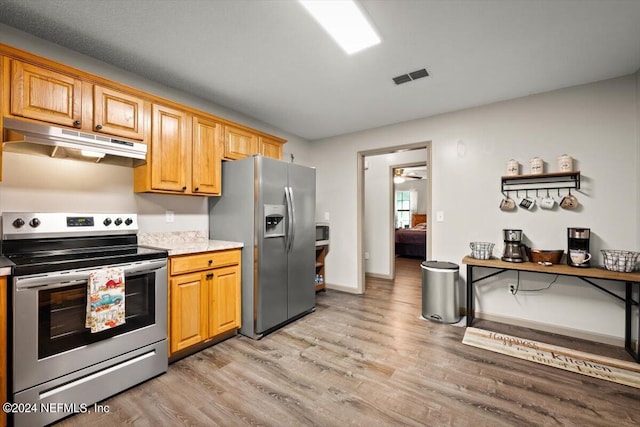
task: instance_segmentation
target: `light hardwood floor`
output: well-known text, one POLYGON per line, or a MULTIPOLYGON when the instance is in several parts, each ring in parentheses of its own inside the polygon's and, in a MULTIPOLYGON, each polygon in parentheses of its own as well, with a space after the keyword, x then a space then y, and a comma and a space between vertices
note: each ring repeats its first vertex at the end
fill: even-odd
MULTIPOLYGON (((396 282, 368 279, 366 295, 358 296, 329 290, 317 296, 317 311, 258 341, 238 336, 170 365, 167 373, 103 402, 111 408, 108 414, 89 413, 66 418, 60 426, 183 426, 443 426, 530 426, 553 425, 584 426, 640 426, 640 390, 493 353, 461 344, 464 328, 419 320, 421 309, 421 275, 418 260, 398 259, 396 282)), ((577 346, 605 353, 618 350, 577 341, 542 333, 563 346, 577 346)), ((542 335, 519 329, 519 334, 530 334, 535 339, 542 335)))

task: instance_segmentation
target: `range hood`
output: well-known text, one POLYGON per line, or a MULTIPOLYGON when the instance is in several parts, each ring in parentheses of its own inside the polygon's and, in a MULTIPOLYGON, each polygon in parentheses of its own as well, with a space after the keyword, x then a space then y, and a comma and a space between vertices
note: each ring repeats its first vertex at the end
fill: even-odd
POLYGON ((133 167, 145 163, 147 148, 146 144, 136 141, 119 138, 115 139, 108 136, 14 119, 3 117, 4 131, 4 151, 16 152, 87 161, 133 167))

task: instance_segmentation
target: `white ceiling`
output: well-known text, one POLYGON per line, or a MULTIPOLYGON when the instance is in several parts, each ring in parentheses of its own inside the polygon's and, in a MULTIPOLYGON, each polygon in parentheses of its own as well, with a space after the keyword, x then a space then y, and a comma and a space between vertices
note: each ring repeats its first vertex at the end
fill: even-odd
POLYGON ((532 94, 633 73, 640 68, 640 0, 398 0, 360 1, 382 38, 382 44, 348 57, 295 0, 1 0, 0 7, 1 22, 175 88, 189 92, 309 140, 313 140, 532 94), (396 86, 391 77, 427 67, 430 77, 396 86))

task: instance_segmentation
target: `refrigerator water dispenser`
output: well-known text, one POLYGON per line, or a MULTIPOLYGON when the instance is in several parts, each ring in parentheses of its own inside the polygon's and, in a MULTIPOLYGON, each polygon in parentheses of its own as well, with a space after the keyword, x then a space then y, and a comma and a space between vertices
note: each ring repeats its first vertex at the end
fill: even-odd
POLYGON ((284 221, 285 205, 272 205, 264 204, 264 238, 283 237, 284 235, 284 221))

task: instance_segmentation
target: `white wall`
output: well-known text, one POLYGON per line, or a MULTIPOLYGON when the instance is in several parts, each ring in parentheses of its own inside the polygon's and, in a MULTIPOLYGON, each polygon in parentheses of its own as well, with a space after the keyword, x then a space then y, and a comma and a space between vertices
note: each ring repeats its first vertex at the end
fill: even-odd
MULTIPOLYGON (((103 165, 4 152, 3 180, 0 184, 0 211, 31 211, 138 212, 140 229, 147 232, 166 231, 208 230, 207 198, 195 197, 133 193, 133 169, 119 166, 103 165), (166 223, 165 210, 175 211, 175 223, 166 223)), ((288 140, 284 147, 283 160, 289 161, 292 153, 296 164, 310 165, 308 141, 280 130, 234 111, 229 110, 189 94, 159 84, 84 55, 74 52, 5 25, 0 24, 0 42, 130 86, 264 131, 288 140)))
MULTIPOLYGON (((332 248, 326 262, 326 283, 345 289, 357 290, 357 153, 363 150, 428 141, 432 143, 432 217, 435 210, 444 212, 444 222, 431 222, 432 257, 459 263, 469 251, 468 242, 479 240, 496 242, 495 256, 502 253, 501 229, 506 228, 522 228, 530 246, 547 249, 566 248, 566 228, 572 226, 590 227, 593 235, 591 249, 596 264, 601 263, 600 248, 638 249, 638 179, 638 155, 636 75, 583 85, 328 139, 314 143, 312 149, 318 171, 318 210, 332 212, 332 248), (507 160, 514 158, 527 165, 531 157, 540 156, 555 170, 556 158, 565 153, 574 157, 577 168, 582 171, 582 189, 577 195, 582 205, 576 212, 562 209, 506 212, 500 211, 500 176, 505 175, 507 160)), ((506 283, 515 279, 507 274, 480 288, 477 312, 517 318, 615 337, 623 337, 623 306, 607 295, 575 279, 560 278, 550 290, 536 294, 512 296, 506 292, 506 283)), ((553 277, 522 274, 526 287, 545 287, 553 277)), ((607 287, 620 291, 620 286, 608 283, 607 287)), ((465 269, 461 268, 462 284, 466 279, 465 269)))
MULTIPOLYGON (((368 166, 364 173, 364 185, 365 189, 364 206, 364 251, 369 253, 369 259, 365 261, 365 272, 379 276, 388 277, 392 274, 392 266, 390 262, 392 258, 392 214, 393 186, 391 185, 390 170, 394 166, 417 162, 426 162, 427 158, 425 149, 369 156, 365 158, 368 166)), ((400 186, 404 189, 415 188, 419 193, 421 209, 418 213, 426 213, 426 202, 427 184, 426 180, 408 180, 400 186)))

